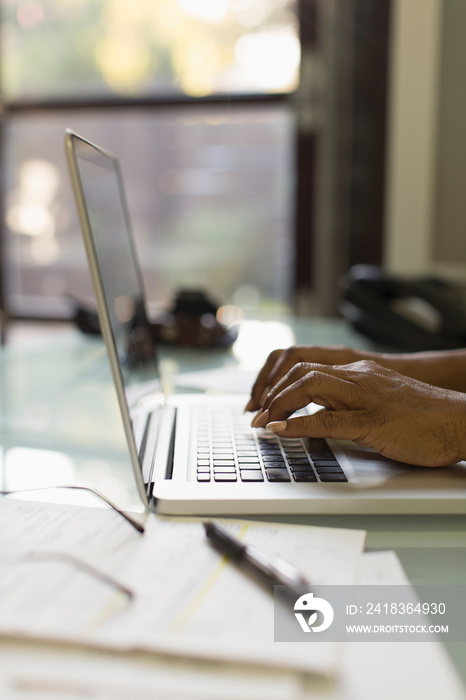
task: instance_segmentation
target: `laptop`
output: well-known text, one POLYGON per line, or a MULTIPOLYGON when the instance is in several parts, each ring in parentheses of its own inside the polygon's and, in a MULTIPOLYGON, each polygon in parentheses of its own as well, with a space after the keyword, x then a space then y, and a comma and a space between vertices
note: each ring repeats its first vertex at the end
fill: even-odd
POLYGON ((139 495, 145 507, 163 514, 193 515, 236 514, 466 513, 466 463, 440 469, 414 467, 389 460, 351 442, 315 439, 281 439, 265 430, 249 428, 250 416, 243 414, 246 397, 233 395, 181 394, 164 395, 159 371, 157 350, 147 316, 141 272, 137 260, 119 162, 116 156, 67 129, 65 139, 68 164, 94 287, 100 323, 106 346, 139 495))

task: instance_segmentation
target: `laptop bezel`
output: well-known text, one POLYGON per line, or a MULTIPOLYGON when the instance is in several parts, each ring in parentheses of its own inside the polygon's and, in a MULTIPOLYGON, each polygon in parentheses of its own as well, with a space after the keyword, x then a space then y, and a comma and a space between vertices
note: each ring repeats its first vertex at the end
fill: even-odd
MULTIPOLYGON (((116 173, 127 227, 130 233, 131 226, 119 162, 117 156, 79 135, 71 129, 65 129, 65 148, 69 170, 91 275, 95 292, 98 314, 102 335, 106 346, 123 424, 126 439, 139 495, 146 510, 155 510, 154 498, 149 504, 148 490, 151 486, 145 484, 142 476, 142 472, 131 419, 118 357, 107 308, 93 237, 77 163, 77 156, 75 148, 75 142, 83 143, 111 161, 116 173)), ((129 241, 131 248, 133 248, 132 235, 129 241)))

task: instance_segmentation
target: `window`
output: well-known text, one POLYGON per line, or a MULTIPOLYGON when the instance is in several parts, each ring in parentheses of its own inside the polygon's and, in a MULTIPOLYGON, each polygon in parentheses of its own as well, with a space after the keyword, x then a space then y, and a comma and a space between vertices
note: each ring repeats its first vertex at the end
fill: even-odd
POLYGON ((83 298, 92 295, 87 266, 65 164, 62 135, 68 126, 119 155, 122 165, 129 205, 149 301, 165 305, 178 287, 202 287, 219 300, 259 308, 284 308, 290 303, 294 289, 295 151, 295 116, 290 98, 299 83, 300 45, 296 3, 292 0, 130 0, 66 0, 3 0, 1 7, 1 59, 4 112, 3 125, 3 289, 4 303, 11 314, 66 317, 71 312, 69 297, 83 298))

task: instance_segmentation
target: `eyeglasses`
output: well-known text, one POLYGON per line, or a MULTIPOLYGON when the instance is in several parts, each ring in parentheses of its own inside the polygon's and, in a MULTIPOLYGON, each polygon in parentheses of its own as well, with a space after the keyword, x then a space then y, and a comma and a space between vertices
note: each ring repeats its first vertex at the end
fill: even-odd
POLYGON ((23 489, 5 490, 0 490, 0 495, 6 496, 16 494, 30 492, 53 489, 66 489, 86 491, 94 495, 105 503, 123 518, 135 529, 142 535, 145 531, 144 526, 120 509, 117 506, 96 490, 89 487, 77 485, 54 485, 54 486, 27 488, 23 489))
POLYGON ((118 591, 124 594, 131 601, 134 597, 134 592, 126 586, 122 584, 112 577, 84 561, 70 554, 58 552, 29 552, 24 554, 0 555, 0 566, 6 566, 14 564, 45 562, 55 562, 64 563, 72 566, 118 591))
MULTIPOLYGON (((42 561, 56 561, 66 563, 77 568, 127 596, 131 600, 134 596, 133 591, 106 574, 84 561, 74 556, 67 553, 53 552, 29 552, 29 553, 17 555, 2 555, 0 558, 0 566, 22 563, 30 563, 42 561)), ((108 499, 96 490, 89 487, 76 485, 57 485, 55 486, 39 487, 22 489, 4 490, 0 490, 0 495, 5 496, 22 493, 53 489, 68 489, 84 491, 88 492, 100 499, 127 521, 138 533, 143 534, 145 530, 143 525, 120 509, 108 499)))

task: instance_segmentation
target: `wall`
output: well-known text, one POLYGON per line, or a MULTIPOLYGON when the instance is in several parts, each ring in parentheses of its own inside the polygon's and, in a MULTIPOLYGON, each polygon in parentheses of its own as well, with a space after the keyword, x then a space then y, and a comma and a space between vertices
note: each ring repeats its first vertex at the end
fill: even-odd
POLYGON ((435 273, 466 280, 466 59, 464 47, 466 39, 466 3, 462 0, 395 0, 393 21, 387 181, 386 238, 384 257, 385 267, 392 272, 406 274, 435 273))
POLYGON ((466 49, 466 0, 445 0, 443 10, 443 22, 439 94, 439 110, 436 171, 437 179, 434 219, 434 259, 442 266, 456 267, 459 273, 464 275, 466 268, 466 49))

